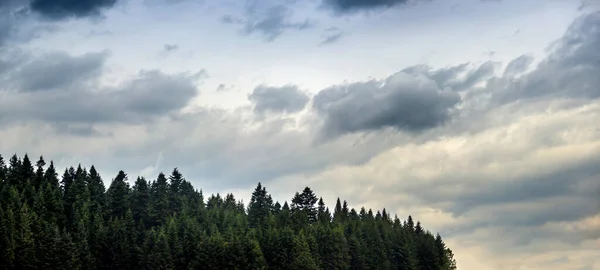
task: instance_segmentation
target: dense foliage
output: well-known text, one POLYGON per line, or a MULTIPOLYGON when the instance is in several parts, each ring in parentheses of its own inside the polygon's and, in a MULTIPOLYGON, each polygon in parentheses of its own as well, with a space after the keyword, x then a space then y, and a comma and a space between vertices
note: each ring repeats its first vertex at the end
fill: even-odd
POLYGON ((254 192, 247 208, 230 193, 225 196, 213 195, 205 200, 201 191, 195 190, 176 168, 168 177, 161 172, 154 182, 138 177, 131 187, 127 175, 120 170, 107 189, 93 165, 87 170, 81 167, 65 169, 60 180, 52 162, 47 166, 42 156, 34 166, 26 154, 21 160, 15 155, 6 164, 0 155, 0 269, 303 269, 457 269, 452 253, 439 235, 434 236, 409 216, 407 221, 401 222, 397 217, 393 218, 384 210, 375 214, 362 208, 357 212, 338 199, 333 214, 309 187, 294 195, 291 204, 274 202, 266 189, 259 183, 254 192))

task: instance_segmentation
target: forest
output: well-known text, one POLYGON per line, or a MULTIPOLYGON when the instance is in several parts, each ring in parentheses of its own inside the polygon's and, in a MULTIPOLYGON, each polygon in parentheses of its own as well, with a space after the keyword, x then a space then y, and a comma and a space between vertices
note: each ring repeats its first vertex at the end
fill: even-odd
POLYGON ((303 269, 398 269, 437 270, 456 269, 456 262, 450 249, 439 234, 434 235, 410 216, 402 221, 385 210, 377 211, 349 208, 347 202, 338 198, 332 211, 308 186, 296 193, 289 202, 274 202, 266 187, 258 183, 247 205, 235 198, 233 194, 204 196, 201 189, 195 189, 176 167, 168 176, 160 172, 154 181, 137 176, 134 182, 123 170, 118 172, 107 188, 94 166, 87 168, 80 166, 66 168, 60 177, 52 161, 47 164, 42 156, 34 165, 26 154, 21 158, 15 154, 7 162, 0 155, 0 269, 303 269))

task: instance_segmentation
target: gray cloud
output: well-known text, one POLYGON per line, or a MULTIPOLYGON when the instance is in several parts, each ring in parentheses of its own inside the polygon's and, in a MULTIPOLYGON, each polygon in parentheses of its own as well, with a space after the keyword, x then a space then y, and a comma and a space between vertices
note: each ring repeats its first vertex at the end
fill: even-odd
POLYGON ((111 136, 114 135, 110 132, 101 132, 94 128, 92 124, 88 124, 66 123, 57 123, 53 125, 53 129, 59 134, 64 135, 68 135, 84 137, 96 137, 111 136))
POLYGON ((0 48, 2 48, 10 37, 12 37, 15 33, 19 12, 24 6, 24 1, 16 0, 2 0, 0 3, 0 48))
POLYGON ((338 41, 343 35, 343 33, 334 33, 326 36, 319 44, 319 46, 327 45, 332 44, 338 41))
POLYGON ((174 51, 174 50, 178 49, 178 45, 174 44, 165 44, 163 47, 164 50, 168 52, 174 51))
POLYGON ((600 47, 600 12, 597 11, 576 20, 569 28, 564 36, 553 45, 551 54, 545 60, 540 62, 534 71, 517 79, 508 76, 494 80, 488 90, 493 94, 494 102, 502 104, 525 99, 556 98, 572 98, 595 99, 600 97, 600 76, 596 76, 600 71, 600 53, 597 48, 600 47))
POLYGON ((521 56, 516 58, 509 63, 508 64, 504 71, 504 76, 514 76, 521 73, 525 72, 529 67, 532 63, 534 59, 533 56, 529 55, 523 55, 521 56))
POLYGON ((382 82, 372 81, 332 87, 320 91, 314 98, 313 108, 324 118, 324 133, 328 136, 334 136, 363 131, 376 131, 387 127, 405 131, 420 131, 442 125, 451 118, 450 109, 460 102, 460 96, 454 92, 440 91, 433 81, 421 76, 414 76, 401 72, 393 75, 382 82))
POLYGON ((468 70, 469 63, 466 63, 451 67, 432 70, 430 66, 424 65, 414 66, 403 69, 402 71, 411 74, 423 74, 437 83, 438 87, 442 89, 449 86, 449 82, 450 83, 458 78, 458 76, 468 70))
MULTIPOLYGON (((273 41, 287 30, 302 30, 310 27, 311 25, 308 20, 300 23, 287 21, 288 11, 287 7, 281 5, 277 6, 274 6, 268 9, 266 13, 257 16, 246 22, 245 27, 245 32, 249 34, 256 32, 262 33, 268 41, 273 41)), ((252 11, 252 14, 260 14, 255 11, 252 11)))
MULTIPOLYGON (((285 32, 289 30, 294 30, 298 31, 311 28, 313 25, 308 19, 302 22, 289 21, 292 15, 292 11, 287 4, 280 4, 274 5, 270 4, 266 4, 262 1, 255 0, 247 2, 244 11, 244 18, 238 18, 230 15, 222 16, 222 22, 230 24, 238 24, 243 25, 243 32, 248 35, 258 33, 262 35, 269 42, 273 41, 279 37, 285 32)), ((292 1, 288 4, 294 3, 292 1)))
POLYGON ((54 123, 78 123, 82 124, 116 122, 136 123, 148 121, 185 107, 191 99, 197 95, 195 81, 201 78, 204 73, 168 75, 156 70, 142 71, 134 78, 114 88, 102 88, 95 82, 101 74, 101 69, 106 53, 91 53, 76 58, 62 53, 50 53, 31 60, 4 76, 4 81, 14 87, 16 91, 4 91, 0 104, 0 122, 7 122, 27 120, 39 120, 54 123))
POLYGON ((252 93, 248 95, 248 99, 254 104, 254 111, 261 114, 266 112, 283 113, 293 113, 302 110, 306 105, 310 99, 307 94, 299 90, 297 86, 292 85, 288 85, 280 87, 272 87, 261 85, 254 89, 252 93))
POLYGON ((117 0, 81 0, 75 1, 53 0, 32 0, 30 5, 31 10, 40 14, 46 18, 54 20, 63 19, 71 17, 81 18, 86 17, 96 17, 100 15, 102 10, 113 7, 116 4, 117 0))
POLYGON ((408 4, 410 0, 322 0, 324 5, 330 8, 339 13, 351 13, 364 10, 385 9, 390 8, 395 6, 408 4))
POLYGON ((12 24, 10 21, 10 17, 6 13, 1 10, 0 11, 0 46, 1 48, 4 44, 5 40, 9 37, 12 31, 12 24))
POLYGON ((231 85, 227 85, 222 83, 223 84, 219 84, 216 89, 217 92, 225 92, 230 90, 235 86, 231 85))
POLYGON ((477 209, 489 207, 497 207, 508 204, 518 205, 534 202, 545 202, 547 212, 539 209, 520 215, 515 213, 511 216, 508 209, 506 215, 498 215, 487 217, 482 221, 472 223, 469 228, 473 228, 486 224, 522 226, 540 226, 549 222, 566 221, 574 221, 600 212, 598 205, 597 196, 600 189, 600 184, 593 180, 600 175, 600 154, 578 163, 546 173, 541 172, 535 175, 514 179, 508 178, 501 181, 465 181, 464 175, 461 179, 456 179, 452 176, 447 176, 453 180, 441 186, 431 187, 419 191, 420 197, 431 203, 442 201, 454 201, 450 208, 444 209, 457 216, 461 216, 477 209), (460 194, 444 194, 443 190, 452 187, 461 190, 460 194))
POLYGON ((403 72, 414 74, 422 74, 436 82, 439 88, 443 89, 448 88, 457 91, 463 91, 485 81, 493 76, 498 64, 497 62, 487 61, 475 68, 471 68, 470 63, 464 63, 459 65, 446 68, 434 69, 426 65, 413 66, 404 69, 403 72))
MULTIPOLYGON (((71 56, 63 52, 52 52, 44 55, 38 58, 29 57, 25 62, 18 65, 13 61, 10 72, 4 76, 4 81, 5 87, 9 86, 14 90, 22 92, 29 92, 58 89, 63 88, 71 88, 77 86, 82 87, 87 84, 92 83, 101 75, 103 66, 105 61, 108 56, 108 52, 92 53, 88 53, 81 56, 71 56)), ((20 61, 25 60, 21 57, 20 61)))

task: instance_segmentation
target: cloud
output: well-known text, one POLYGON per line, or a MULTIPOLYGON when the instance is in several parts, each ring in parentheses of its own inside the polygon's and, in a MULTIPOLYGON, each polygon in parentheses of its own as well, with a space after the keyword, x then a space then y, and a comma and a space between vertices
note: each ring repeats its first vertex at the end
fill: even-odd
POLYGON ((179 48, 179 46, 175 44, 165 44, 163 47, 164 51, 169 52, 173 51, 179 48))
POLYGON ((511 76, 511 77, 522 73, 526 71, 532 63, 534 59, 533 56, 529 55, 523 55, 511 61, 507 66, 504 71, 504 76, 511 76))
POLYGON ((410 0, 322 0, 324 5, 332 9, 338 13, 352 13, 360 11, 368 10, 383 9, 387 9, 396 6, 409 4, 410 0))
POLYGON ((4 46, 8 39, 14 35, 16 30, 17 22, 20 17, 19 12, 24 6, 22 1, 16 0, 4 0, 0 2, 0 49, 4 46))
POLYGON ((225 92, 230 90, 233 89, 234 85, 227 85, 222 83, 218 85, 216 89, 217 92, 225 92))
POLYGON ((382 81, 370 81, 330 87, 319 92, 314 98, 313 108, 324 118, 324 133, 328 136, 337 136, 349 133, 365 131, 376 131, 385 128, 391 128, 402 131, 416 132, 439 126, 450 120, 451 116, 450 110, 460 102, 460 96, 456 93, 440 90, 434 82, 422 76, 414 76, 403 72, 399 72, 382 81))
POLYGON ((69 123, 57 123, 53 125, 54 130, 60 135, 76 136, 83 137, 97 137, 107 136, 109 137, 114 135, 109 131, 105 132, 101 132, 94 128, 93 124, 69 123))
POLYGON ((329 33, 324 37, 324 38, 319 44, 319 46, 322 46, 332 44, 340 40, 341 36, 342 38, 344 34, 341 32, 336 28, 329 28, 325 31, 329 33))
POLYGON ((299 90, 297 86, 292 85, 288 85, 280 87, 272 87, 261 85, 255 88, 252 93, 248 95, 248 99, 254 104, 254 111, 260 114, 267 112, 280 113, 294 113, 303 109, 309 101, 308 95, 299 90))
POLYGON ((52 0, 32 0, 30 4, 31 10, 40 14, 44 17, 49 19, 56 20, 73 17, 77 18, 92 17, 96 17, 100 15, 102 10, 113 7, 116 4, 117 0, 84 0, 74 1, 52 0))
POLYGON ((308 19, 301 22, 291 20, 292 14, 292 9, 288 6, 293 3, 293 1, 287 4, 274 4, 263 1, 256 0, 252 1, 248 1, 245 5, 243 19, 229 15, 222 16, 222 22, 229 24, 238 24, 243 25, 243 33, 250 35, 255 33, 259 33, 269 42, 273 41, 279 37, 285 32, 291 30, 299 31, 310 28, 314 25, 308 19))
POLYGON ((288 8, 282 5, 270 7, 265 13, 253 10, 250 14, 253 14, 253 18, 246 22, 245 27, 245 31, 247 34, 251 34, 255 32, 259 32, 263 34, 268 41, 273 41, 287 30, 302 30, 310 27, 311 25, 308 20, 300 23, 296 22, 287 22, 286 19, 288 15, 288 8))
POLYGON ((4 45, 5 40, 9 37, 12 31, 12 23, 9 21, 11 20, 9 16, 5 13, 7 12, 0 11, 0 46, 1 48, 3 44, 4 45))
POLYGON ((342 33, 335 33, 337 34, 332 34, 326 37, 320 44, 321 45, 325 45, 334 43, 338 41, 343 35, 342 33))
MULTIPOLYGON (((39 58, 23 56, 17 60, 13 59, 11 65, 11 71, 4 75, 4 85, 12 90, 22 92, 28 92, 43 91, 57 89, 64 89, 76 87, 83 87, 96 79, 101 75, 103 66, 108 55, 108 52, 89 53, 79 56, 71 56, 64 52, 53 52, 40 56, 39 58)), ((2 70, 0 67, 0 75, 2 70)))
POLYGON ((162 49, 159 53, 158 55, 160 58, 164 58, 168 56, 171 53, 179 49, 179 46, 176 44, 164 44, 162 49))
POLYGON ((434 81, 435 81, 439 88, 443 89, 447 88, 456 91, 463 91, 485 81, 494 76, 494 73, 497 68, 499 63, 488 61, 474 68, 471 63, 465 63, 447 68, 433 69, 426 65, 413 66, 404 69, 403 71, 410 74, 421 74, 434 81))
POLYGON ((195 81, 201 78, 202 72, 191 74, 178 74, 170 75, 154 70, 142 71, 135 77, 115 87, 102 87, 97 81, 102 73, 102 66, 106 57, 106 53, 91 53, 80 56, 70 56, 61 52, 46 54, 29 60, 3 76, 4 82, 12 88, 0 92, 4 96, 0 101, 0 123, 9 123, 14 121, 35 120, 53 123, 70 123, 87 124, 112 122, 131 123, 146 122, 160 116, 183 109, 197 93, 195 81))
POLYGON ((516 78, 509 76, 494 80, 488 90, 493 96, 494 101, 502 104, 527 99, 563 98, 597 99, 600 95, 600 77, 596 75, 600 70, 600 53, 597 49, 600 44, 600 12, 594 12, 577 20, 570 26, 565 35, 552 45, 550 55, 538 64, 536 68, 529 74, 516 78))

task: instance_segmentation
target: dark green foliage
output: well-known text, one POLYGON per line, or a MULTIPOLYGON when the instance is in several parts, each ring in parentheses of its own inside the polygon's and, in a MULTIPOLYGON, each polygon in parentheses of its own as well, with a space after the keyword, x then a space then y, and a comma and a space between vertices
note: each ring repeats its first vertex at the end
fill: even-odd
POLYGON ((107 190, 94 165, 88 171, 82 166, 66 168, 60 181, 52 160, 48 164, 41 156, 34 166, 26 155, 21 159, 14 155, 7 166, 0 155, 0 269, 241 269, 340 269, 454 270, 456 266, 452 251, 448 248, 439 234, 434 236, 410 216, 403 222, 396 217, 392 219, 386 210, 379 211, 350 209, 346 201, 337 200, 332 214, 323 201, 308 187, 294 195, 290 203, 275 203, 263 185, 259 183, 253 193, 247 208, 231 194, 204 196, 175 168, 168 178, 162 172, 152 183, 139 176, 130 188, 125 171, 119 171, 107 190))
POLYGON ((296 193, 292 200, 292 214, 298 214, 295 222, 306 222, 310 224, 314 223, 317 219, 317 215, 318 213, 315 207, 315 203, 317 203, 317 197, 312 190, 308 186, 300 193, 296 193))
POLYGON ((250 228, 255 228, 264 227, 274 207, 272 198, 267 192, 265 186, 264 188, 259 182, 252 195, 250 202, 248 206, 248 220, 250 228))

